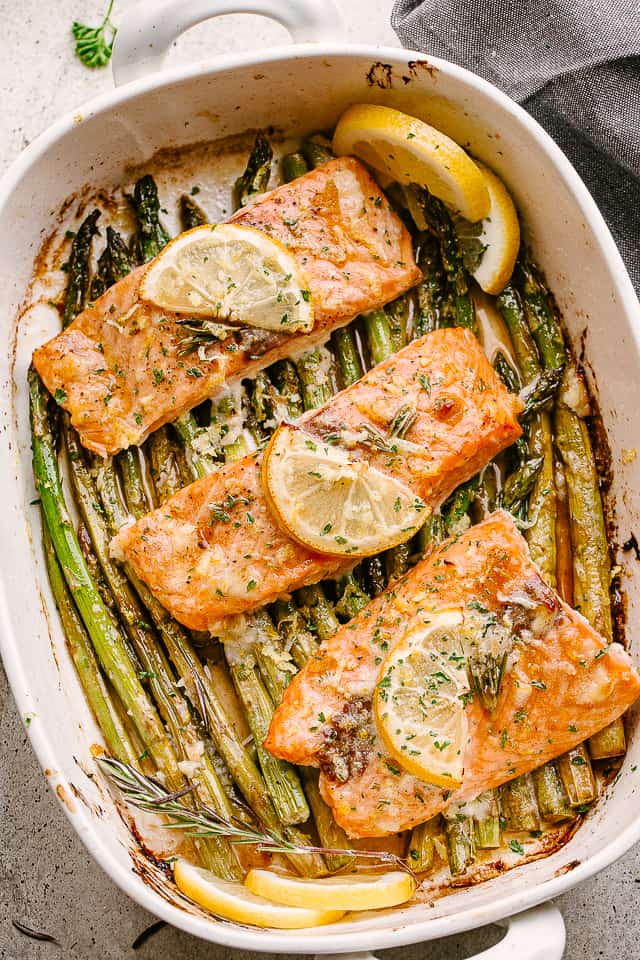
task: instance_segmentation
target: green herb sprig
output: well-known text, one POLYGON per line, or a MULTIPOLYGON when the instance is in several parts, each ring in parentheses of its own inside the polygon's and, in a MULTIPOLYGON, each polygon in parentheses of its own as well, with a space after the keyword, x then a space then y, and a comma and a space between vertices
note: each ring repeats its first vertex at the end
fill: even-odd
POLYGON ((255 845, 259 850, 270 853, 281 853, 310 854, 315 853, 371 859, 413 873, 402 858, 385 851, 348 850, 301 845, 290 841, 272 830, 255 828, 241 821, 224 817, 209 807, 202 805, 197 809, 184 805, 180 801, 197 787, 196 783, 172 794, 157 781, 146 776, 129 764, 110 757, 99 757, 97 762, 101 771, 111 785, 117 788, 128 803, 141 810, 166 816, 169 820, 166 828, 184 830, 189 837, 225 837, 233 843, 241 845, 255 845))
POLYGON ((84 65, 92 69, 106 66, 110 60, 117 29, 110 19, 114 0, 110 0, 108 8, 104 18, 99 27, 93 27, 74 21, 72 27, 73 36, 76 42, 75 53, 84 65))

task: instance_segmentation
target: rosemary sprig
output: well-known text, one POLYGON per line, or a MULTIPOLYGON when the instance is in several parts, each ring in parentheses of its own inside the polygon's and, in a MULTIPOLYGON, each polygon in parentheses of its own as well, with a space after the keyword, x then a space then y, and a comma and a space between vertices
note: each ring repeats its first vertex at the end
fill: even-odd
POLYGON ((154 779, 144 775, 129 764, 119 761, 112 757, 99 757, 97 762, 103 774, 110 784, 118 789, 126 801, 133 806, 144 811, 166 816, 171 821, 166 828, 186 830, 189 837, 225 837, 235 844, 244 845, 255 845, 258 850, 270 853, 325 854, 371 859, 396 867, 412 874, 404 860, 387 851, 349 850, 299 845, 286 839, 273 830, 254 828, 239 820, 226 818, 204 804, 196 809, 178 802, 185 796, 197 788, 197 782, 172 793, 154 779))
POLYGON ((417 418, 417 412, 415 406, 411 404, 406 404, 397 411, 391 421, 388 433, 390 437, 404 438, 406 434, 417 418))
POLYGON ((200 360, 206 361, 210 359, 206 354, 206 348, 213 343, 227 339, 238 328, 203 317, 192 317, 178 320, 177 323, 186 331, 180 338, 180 347, 178 351, 178 356, 185 356, 197 351, 200 360))

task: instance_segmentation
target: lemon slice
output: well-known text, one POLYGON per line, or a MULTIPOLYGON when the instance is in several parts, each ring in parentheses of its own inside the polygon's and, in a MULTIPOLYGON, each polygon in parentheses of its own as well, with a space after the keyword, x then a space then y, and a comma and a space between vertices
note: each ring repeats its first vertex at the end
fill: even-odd
POLYGON ((339 920, 344 914, 345 909, 315 909, 278 904, 253 893, 241 883, 221 880, 212 873, 181 858, 174 864, 174 880, 180 891, 190 899, 218 916, 241 923, 267 928, 294 929, 325 925, 339 920))
POLYGON ((309 331, 313 328, 314 314, 311 296, 296 260, 284 245, 274 240, 261 231, 241 224, 221 224, 214 227, 207 225, 199 226, 181 234, 171 241, 149 265, 141 281, 140 297, 163 309, 191 315, 210 316, 263 329, 283 331, 309 331))
POLYGON ((374 714, 377 726, 387 749, 401 766, 415 776, 431 784, 452 788, 459 786, 462 781, 467 731, 465 702, 469 687, 464 653, 463 618, 458 610, 447 610, 425 618, 425 622, 409 630, 382 663, 374 694, 374 714))
POLYGON ((408 540, 423 523, 426 515, 425 506, 407 486, 391 476, 368 464, 366 460, 353 457, 342 447, 319 440, 292 424, 281 424, 275 432, 265 453, 263 465, 263 482, 268 502, 278 521, 291 538, 320 553, 348 557, 368 556, 408 540))
POLYGON ((255 894, 288 906, 311 909, 339 909, 352 911, 380 909, 401 904, 410 899, 416 889, 416 882, 413 876, 406 872, 398 870, 376 875, 351 875, 318 879, 310 879, 287 876, 263 869, 251 869, 244 883, 255 894))
POLYGON ((341 116, 334 132, 333 145, 334 152, 339 155, 354 154, 381 173, 402 184, 416 183, 444 202, 451 211, 470 221, 482 220, 488 215, 490 207, 489 195, 483 175, 468 154, 452 139, 423 121, 388 107, 369 104, 352 105, 341 116))
POLYGON ((479 224, 471 224, 458 220, 456 225, 459 243, 467 267, 482 289, 488 294, 497 295, 502 292, 512 275, 520 245, 520 227, 517 212, 511 196, 502 182, 490 169, 476 161, 485 179, 491 203, 488 216, 479 224))

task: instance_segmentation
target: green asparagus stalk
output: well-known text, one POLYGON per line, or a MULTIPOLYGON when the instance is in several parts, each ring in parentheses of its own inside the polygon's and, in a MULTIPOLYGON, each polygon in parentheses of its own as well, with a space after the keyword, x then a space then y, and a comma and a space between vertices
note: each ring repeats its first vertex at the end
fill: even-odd
POLYGON ((304 156, 301 152, 294 152, 284 156, 282 160, 282 173, 284 182, 288 183, 297 178, 304 175, 309 169, 307 162, 304 156))
POLYGON ((289 360, 282 360, 277 362, 269 368, 273 381, 281 396, 286 402, 289 417, 294 420, 301 415, 303 411, 302 386, 294 363, 289 360))
POLYGON ((565 787, 569 803, 573 808, 580 808, 590 805, 597 797, 597 788, 591 765, 590 759, 584 744, 580 744, 557 759, 559 773, 565 787))
POLYGON ((177 760, 156 712, 148 700, 127 654, 122 634, 114 623, 91 578, 67 510, 61 485, 47 405, 47 394, 35 370, 31 368, 29 372, 29 385, 34 475, 48 529, 67 584, 103 669, 127 710, 143 742, 172 789, 179 789, 184 783, 182 776, 176 776, 177 760))
POLYGON ((507 830, 515 832, 538 830, 539 826, 539 813, 536 801, 532 778, 530 774, 524 774, 502 785, 500 789, 500 794, 502 815, 505 821, 507 830))
POLYGON ((130 273, 134 265, 126 245, 119 233, 113 227, 108 226, 106 232, 107 237, 106 244, 98 260, 97 269, 91 281, 91 300, 95 299, 107 289, 130 273))
MULTIPOLYGON (((553 587, 556 583, 557 551, 556 531, 557 502, 554 473, 554 452, 550 414, 540 411, 532 417, 528 427, 528 441, 529 457, 535 459, 543 457, 543 464, 530 495, 528 504, 529 522, 526 537, 532 558, 538 564, 546 581, 553 587)), ((536 345, 531 335, 519 292, 509 284, 498 298, 496 304, 509 331, 524 386, 534 383, 542 371, 536 345)))
MULTIPOLYGON (((329 849, 349 849, 352 845, 343 829, 336 822, 330 807, 326 804, 321 795, 318 780, 318 772, 312 768, 304 767, 301 771, 305 792, 315 824, 319 839, 322 846, 329 849)), ((325 854, 325 860, 328 870, 334 872, 342 869, 352 863, 354 858, 346 854, 325 854)))
POLYGON ((271 146, 267 138, 260 131, 257 135, 244 172, 237 180, 234 189, 234 203, 237 209, 243 207, 252 199, 267 189, 270 176, 273 153, 271 146))
POLYGON ((356 578, 353 571, 341 578, 339 584, 339 588, 342 592, 340 598, 334 607, 337 614, 346 620, 350 620, 354 617, 369 603, 370 597, 363 589, 356 578))
POLYGON ((95 209, 85 218, 72 241, 71 251, 67 266, 67 272, 68 280, 63 313, 63 326, 67 326, 84 307, 89 289, 90 283, 90 256, 93 237, 98 232, 97 221, 101 214, 99 210, 95 209))
POLYGON ((406 345, 408 338, 408 331, 411 312, 411 298, 409 294, 404 294, 385 306, 394 353, 406 345))
POLYGON ((330 141, 322 134, 317 133, 308 137, 303 141, 302 148, 302 153, 309 166, 313 168, 323 165, 334 157, 330 141))
POLYGON ((424 873, 431 869, 437 854, 436 841, 441 836, 444 845, 444 834, 441 817, 437 816, 420 824, 413 829, 409 843, 406 860, 410 868, 416 873, 424 873))
POLYGON ((339 378, 343 389, 360 379, 363 375, 363 369, 355 337, 351 327, 344 327, 339 330, 335 331, 332 337, 332 345, 339 368, 339 378))
POLYGON ((316 348, 301 355, 298 360, 296 366, 301 385, 303 406, 305 410, 313 409, 320 406, 329 400, 334 392, 331 375, 332 371, 323 370, 324 357, 322 352, 324 348, 316 348))
POLYGON ((163 426, 152 433, 147 442, 150 455, 151 475, 156 492, 158 504, 162 504, 183 486, 180 468, 171 443, 167 427, 163 426))
POLYGON ((473 820, 461 814, 448 817, 445 812, 445 831, 448 859, 450 871, 453 877, 463 875, 475 859, 475 840, 473 820))
POLYGON ((364 314, 363 319, 369 353, 373 365, 378 364, 390 357, 394 352, 394 345, 393 338, 386 312, 380 308, 364 314))
POLYGON ((575 815, 568 802, 563 785, 555 763, 551 761, 531 773, 536 799, 542 819, 555 823, 571 818, 575 815))
POLYGON ((296 667, 300 668, 317 652, 318 642, 307 626, 307 621, 300 610, 292 601, 277 601, 273 610, 276 628, 279 634, 284 638, 287 648, 291 650, 291 654, 296 667))
POLYGON ((60 617, 69 650, 85 695, 99 726, 110 754, 120 760, 139 767, 137 756, 102 675, 87 633, 65 581, 46 523, 43 516, 43 541, 45 558, 51 589, 60 617))
POLYGON ((445 299, 445 281, 438 243, 434 237, 424 233, 420 239, 417 258, 418 264, 424 276, 416 288, 417 298, 417 311, 415 325, 417 335, 422 336, 436 329, 441 325, 443 308, 445 299))
POLYGON ((143 473, 140 458, 144 456, 142 449, 137 447, 127 449, 118 455, 117 460, 128 506, 131 513, 135 519, 139 519, 149 511, 152 505, 149 501, 143 478, 143 473))
POLYGON ((181 194, 179 201, 179 212, 182 229, 184 231, 209 223, 206 213, 192 197, 186 194, 181 194))
POLYGON ((138 180, 135 185, 132 200, 138 226, 134 247, 136 257, 139 263, 144 263, 154 258, 169 241, 170 237, 159 218, 160 206, 157 187, 152 176, 148 174, 138 180))
POLYGON ((309 817, 310 812, 295 768, 285 761, 280 760, 268 753, 262 744, 267 735, 274 708, 272 703, 252 660, 240 659, 236 661, 229 651, 229 644, 225 644, 227 660, 237 693, 242 703, 255 742, 261 769, 279 819, 284 825, 288 826, 305 822, 309 817))
POLYGON ((497 792, 491 791, 479 796, 478 800, 486 801, 489 810, 482 816, 474 816, 475 846, 480 849, 497 849, 501 846, 500 823, 500 807, 497 792))
POLYGON ((333 606, 327 598, 321 586, 318 584, 302 588, 297 592, 300 608, 307 621, 313 624, 318 638, 322 641, 328 639, 336 633, 340 625, 335 613, 333 606))
POLYGON ((188 413, 180 417, 171 424, 183 444, 187 457, 187 462, 191 470, 194 480, 203 477, 215 471, 220 466, 211 452, 207 451, 206 445, 201 445, 200 441, 205 435, 205 429, 200 427, 192 414, 188 413))
POLYGON ((421 203, 428 223, 439 243, 441 257, 448 283, 451 304, 450 309, 451 315, 450 320, 453 325, 466 328, 478 335, 473 299, 470 294, 469 279, 458 244, 456 230, 443 203, 425 192, 421 190, 421 203))

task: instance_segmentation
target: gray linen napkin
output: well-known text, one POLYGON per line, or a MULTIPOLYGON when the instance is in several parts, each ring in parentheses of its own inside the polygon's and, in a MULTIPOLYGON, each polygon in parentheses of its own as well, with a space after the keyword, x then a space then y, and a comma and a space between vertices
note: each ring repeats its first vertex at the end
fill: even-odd
POLYGON ((489 80, 521 104, 543 125, 571 160, 598 203, 625 261, 637 291, 640 295, 640 0, 396 0, 390 19, 403 45, 458 63, 489 80))

